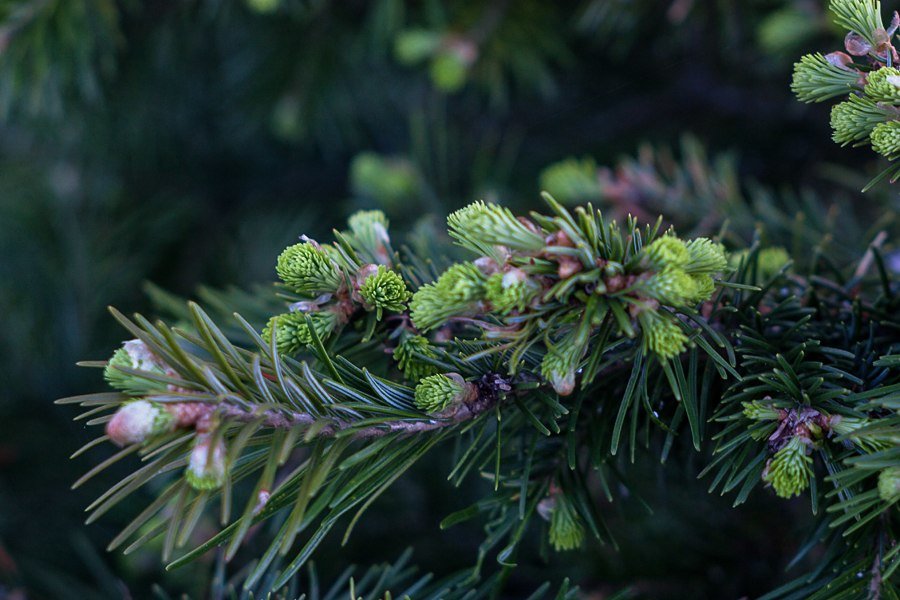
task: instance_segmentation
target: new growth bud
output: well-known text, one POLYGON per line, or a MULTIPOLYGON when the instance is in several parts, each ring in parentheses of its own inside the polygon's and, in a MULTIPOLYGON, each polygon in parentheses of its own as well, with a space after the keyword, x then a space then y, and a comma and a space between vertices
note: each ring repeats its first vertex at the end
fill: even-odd
POLYGON ((807 445, 800 436, 794 436, 784 447, 779 450, 769 462, 763 473, 762 479, 772 485, 775 492, 779 497, 787 499, 800 494, 809 486, 809 480, 812 473, 812 458, 807 455, 807 445))
POLYGON ((844 145, 863 141, 867 139, 877 125, 891 119, 888 109, 878 106, 872 99, 856 96, 851 96, 848 100, 834 106, 831 112, 831 126, 833 130, 833 140, 837 143, 844 145))
POLYGON ((330 309, 306 313, 295 311, 272 317, 268 322, 262 333, 263 341, 270 342, 274 330, 276 348, 279 354, 290 356, 295 355, 314 342, 307 321, 308 316, 318 338, 324 342, 335 330, 339 321, 339 315, 330 309))
POLYGON ((696 238, 687 243, 687 247, 689 258, 687 263, 684 268, 689 274, 696 275, 702 274, 709 275, 722 272, 728 268, 728 262, 724 248, 721 244, 714 242, 707 238, 696 238))
POLYGON ((437 374, 423 378, 415 388, 415 404, 419 409, 431 414, 440 413, 471 398, 477 392, 474 385, 465 381, 461 376, 455 373, 437 374))
POLYGON ((437 51, 441 43, 441 35, 437 32, 424 29, 409 29, 399 33, 395 40, 394 47, 394 53, 398 61, 407 65, 413 65, 429 58, 437 51))
POLYGON ((550 542, 556 551, 565 551, 577 549, 582 545, 584 537, 584 527, 581 519, 570 502, 561 494, 557 494, 554 498, 554 504, 550 516, 550 523, 549 536, 550 542))
MULTIPOLYGON (((791 258, 785 249, 781 247, 770 247, 758 250, 756 261, 756 272, 755 281, 759 283, 763 283, 767 282, 778 274, 786 264, 790 262, 791 258)), ((731 266, 736 269, 740 266, 741 262, 746 260, 750 253, 746 250, 732 254, 729 259, 731 266)))
POLYGON ((643 284, 642 289, 649 297, 663 304, 674 306, 681 306, 691 303, 698 295, 695 280, 683 270, 673 267, 667 267, 648 278, 643 284))
POLYGON ((638 316, 642 329, 642 342, 645 350, 653 352, 663 359, 668 359, 676 357, 685 350, 688 338, 680 326, 673 321, 674 317, 662 315, 653 311, 645 311, 638 316))
POLYGON ((556 393, 563 397, 569 395, 575 390, 575 375, 583 353, 583 348, 562 342, 550 347, 542 359, 541 368, 541 376, 550 383, 556 393))
POLYGON ((743 413, 748 419, 760 421, 773 420, 778 420, 782 418, 783 411, 772 406, 759 401, 753 401, 751 402, 743 402, 742 405, 744 408, 743 413))
POLYGON ((452 266, 443 273, 436 282, 424 285, 415 292, 410 303, 410 313, 415 326, 423 331, 427 331, 443 323, 452 316, 463 314, 472 308, 474 303, 484 298, 484 286, 487 278, 474 263, 461 263, 452 266))
POLYGON ((126 342, 113 354, 104 370, 104 378, 111 387, 132 395, 143 395, 152 390, 165 388, 165 384, 128 373, 121 369, 125 368, 157 375, 167 375, 167 367, 164 362, 153 354, 143 341, 135 339, 126 342))
POLYGON ((280 279, 294 292, 310 296, 327 293, 333 293, 340 287, 342 280, 340 272, 337 266, 323 250, 310 242, 303 242, 288 247, 280 254, 277 260, 276 271, 280 279))
POLYGON ((676 237, 669 235, 658 238, 644 248, 644 255, 648 265, 656 269, 663 269, 667 267, 674 268, 682 268, 686 266, 690 260, 691 256, 687 246, 683 241, 676 237))
POLYGON ((871 141, 873 149, 884 157, 891 159, 900 157, 900 122, 896 121, 889 121, 875 126, 871 134, 871 141))
POLYGON ((833 415, 828 418, 827 424, 833 432, 851 442, 866 452, 875 452, 889 448, 893 445, 885 439, 879 439, 878 435, 866 432, 865 429, 873 423, 869 419, 850 416, 838 415, 833 415))
POLYGON ((495 273, 488 278, 485 285, 486 297, 494 310, 502 314, 507 314, 513 311, 524 311, 532 301, 540 290, 540 285, 528 277, 526 273, 519 269, 512 269, 503 273, 495 273))
POLYGON ((365 277, 359 288, 359 295, 369 306, 375 308, 379 320, 381 319, 383 311, 401 312, 405 310, 407 301, 413 296, 408 290, 405 283, 399 274, 379 264, 375 271, 365 277))
POLYGON ((404 338, 394 350, 393 356, 404 376, 408 381, 416 382, 438 371, 438 367, 423 360, 419 357, 436 358, 436 354, 432 350, 428 341, 424 336, 412 335, 404 338))
POLYGON ((371 152, 364 152, 353 159, 350 169, 350 185, 355 195, 375 200, 379 205, 388 209, 402 208, 403 204, 416 196, 419 188, 418 178, 414 165, 408 160, 401 157, 387 157, 371 152))
POLYGON ((447 219, 450 235, 465 247, 483 248, 498 245, 524 252, 538 252, 545 246, 544 239, 540 234, 515 217, 509 209, 492 203, 487 204, 479 200, 451 214, 447 219))
POLYGON ((173 430, 175 426, 175 419, 171 412, 163 404, 142 400, 135 400, 125 403, 120 407, 106 426, 106 433, 112 442, 121 447, 132 444, 141 443, 153 437, 173 430))
POLYGON ((900 467, 890 467, 881 471, 878 478, 878 488, 879 496, 886 502, 893 503, 900 500, 900 467))
POLYGON ((865 94, 877 102, 883 102, 892 104, 896 104, 900 103, 900 70, 892 67, 883 67, 868 74, 865 87, 865 94))
POLYGON ((355 213, 348 219, 352 240, 359 251, 367 255, 372 260, 378 264, 387 265, 391 264, 391 256, 392 252, 388 232, 389 223, 384 213, 378 209, 369 211, 359 211, 355 213))
MULTIPOLYGON (((841 53, 836 53, 827 57, 817 53, 804 56, 794 67, 793 80, 791 88, 800 100, 805 103, 818 102, 846 94, 859 86, 858 82, 860 75, 858 71, 849 68, 846 62, 839 60, 841 53)), ((849 56, 843 55, 847 59, 853 63, 849 56)))
POLYGON ((223 485, 226 472, 225 460, 226 456, 224 442, 219 437, 214 443, 212 434, 199 434, 196 439, 194 447, 191 452, 188 465, 185 471, 185 478, 189 485, 197 490, 206 491, 217 489, 223 485))

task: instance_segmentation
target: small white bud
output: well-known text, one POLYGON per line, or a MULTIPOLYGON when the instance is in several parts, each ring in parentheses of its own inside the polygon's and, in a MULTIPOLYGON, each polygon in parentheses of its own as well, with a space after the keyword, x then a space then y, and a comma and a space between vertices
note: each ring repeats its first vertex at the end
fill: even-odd
POLYGON ((185 476, 189 484, 197 490, 211 490, 219 488, 224 483, 225 473, 225 450, 224 443, 220 440, 211 448, 212 439, 210 435, 204 434, 198 437, 189 459, 189 463, 185 472, 185 476))
POLYGON ((162 405, 144 400, 136 400, 125 404, 121 406, 106 426, 106 433, 115 444, 123 446, 142 442, 153 436, 170 431, 174 425, 174 416, 162 405))

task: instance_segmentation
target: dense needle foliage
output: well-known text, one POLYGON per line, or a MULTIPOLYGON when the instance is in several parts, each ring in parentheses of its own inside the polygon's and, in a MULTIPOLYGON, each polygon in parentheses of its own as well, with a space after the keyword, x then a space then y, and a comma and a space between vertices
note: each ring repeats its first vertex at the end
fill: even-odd
POLYGON ((900 76, 894 41, 900 21, 873 1, 740 3, 584 1, 571 8, 539 2, 301 2, 293 0, 139 4, 54 0, 4 3, 0 96, 7 134, 0 166, 8 181, 1 223, 4 315, 4 410, 28 426, 10 431, 12 485, 0 487, 0 508, 15 507, 18 522, 0 520, 0 584, 41 597, 161 597, 184 590, 199 597, 367 598, 634 597, 897 598, 900 594, 900 259, 895 218, 900 76), (55 548, 44 541, 85 489, 93 538, 130 559, 101 556, 84 534, 55 548), (827 115, 791 100, 790 90, 803 102, 835 101, 830 122, 838 145, 870 145, 887 169, 826 141, 827 115), (52 393, 86 409, 78 418, 94 436, 61 425, 65 410, 45 410, 52 393), (82 438, 75 494, 61 492, 62 456, 82 438), (52 479, 55 508, 25 505, 15 492, 52 479), (116 334, 100 306, 138 307, 141 278, 152 305, 130 316, 111 308, 116 334), (89 362, 79 380, 64 363, 76 353, 110 357, 89 362), (738 147, 746 160, 705 150, 690 129, 714 147, 738 147), (178 296, 199 280, 213 282, 191 303, 178 296), (841 28, 846 52, 821 53, 841 28), (27 420, 22 398, 45 403, 27 420))

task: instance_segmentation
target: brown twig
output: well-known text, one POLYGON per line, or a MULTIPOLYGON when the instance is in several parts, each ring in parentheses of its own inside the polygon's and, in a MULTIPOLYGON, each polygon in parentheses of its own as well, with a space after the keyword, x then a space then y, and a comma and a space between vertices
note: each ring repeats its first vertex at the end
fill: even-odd
POLYGON ((401 434, 421 433, 450 427, 473 419, 496 406, 499 399, 496 389, 506 384, 504 380, 501 384, 491 383, 479 383, 479 392, 474 399, 449 408, 445 412, 423 420, 407 420, 389 421, 381 424, 357 428, 355 422, 331 417, 316 417, 307 413, 269 408, 259 411, 249 412, 237 405, 226 401, 209 405, 210 411, 229 421, 247 423, 259 420, 264 427, 274 429, 291 429, 298 426, 325 423, 316 435, 327 437, 333 437, 344 431, 353 430, 350 434, 355 439, 371 439, 394 433, 401 434))

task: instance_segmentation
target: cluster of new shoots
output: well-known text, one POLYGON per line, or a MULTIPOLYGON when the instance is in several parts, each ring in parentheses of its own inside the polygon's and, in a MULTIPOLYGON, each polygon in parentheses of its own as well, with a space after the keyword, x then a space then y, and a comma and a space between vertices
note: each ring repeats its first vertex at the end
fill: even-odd
POLYGON ((618 333, 631 338, 641 334, 643 348, 664 360, 672 359, 687 348, 691 328, 675 315, 677 311, 688 311, 711 298, 715 289, 715 277, 729 269, 723 246, 703 237, 687 242, 671 234, 662 235, 638 250, 620 242, 637 227, 632 223, 626 228, 604 221, 599 212, 578 208, 576 219, 547 195, 556 217, 533 214, 532 219, 518 217, 505 207, 478 201, 448 216, 449 233, 458 244, 481 256, 472 262, 456 264, 443 273, 434 283, 425 285, 414 294, 410 304, 412 323, 423 333, 461 321, 479 320, 486 339, 513 339, 531 345, 530 334, 542 328, 545 351, 540 375, 562 396, 574 391, 577 371, 599 328, 613 322, 618 333))
POLYGON ((304 237, 302 242, 286 248, 277 259, 276 272, 287 289, 298 296, 288 312, 271 318, 263 331, 265 341, 273 340, 279 354, 296 355, 315 342, 313 334, 323 343, 359 314, 370 314, 379 322, 386 312, 403 313, 411 296, 403 277, 393 268, 394 256, 388 232, 388 220, 381 211, 360 211, 348 219, 349 230, 339 235, 343 244, 323 245, 304 237))
POLYGON ((880 155, 892 161, 900 155, 900 71, 894 65, 900 64, 900 57, 892 44, 900 23, 900 17, 895 11, 889 25, 885 26, 880 13, 880 3, 869 0, 832 0, 830 7, 836 23, 848 30, 844 45, 846 50, 823 55, 818 53, 805 56, 795 65, 792 89, 802 102, 820 102, 838 97, 846 98, 832 108, 831 117, 834 141, 842 145, 870 145, 880 155))

